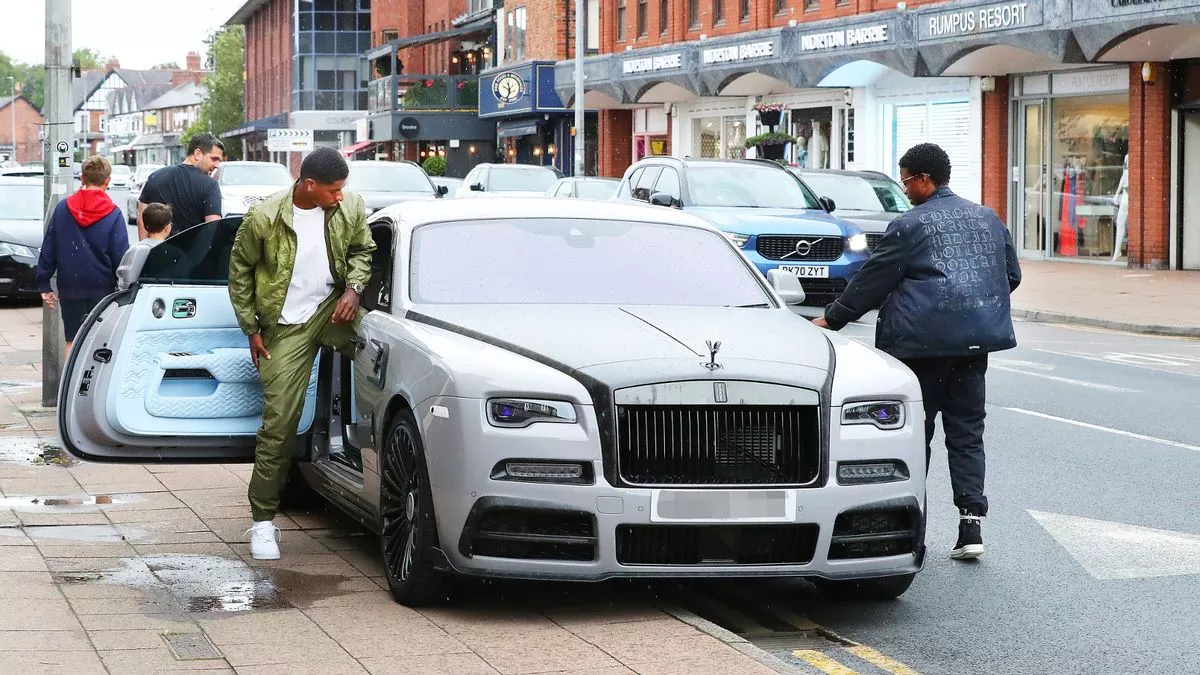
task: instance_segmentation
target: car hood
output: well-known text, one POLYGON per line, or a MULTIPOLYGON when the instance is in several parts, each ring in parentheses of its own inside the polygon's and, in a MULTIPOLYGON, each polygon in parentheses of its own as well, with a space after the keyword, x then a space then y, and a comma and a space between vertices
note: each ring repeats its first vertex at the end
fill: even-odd
POLYGON ((778 234, 846 236, 854 233, 854 226, 823 211, 776 208, 719 207, 690 207, 683 210, 704 220, 721 230, 749 235, 778 234))
POLYGON ((854 210, 839 210, 834 213, 840 218, 854 224, 867 233, 883 233, 891 222, 902 214, 897 213, 854 210))
POLYGON ((355 192, 364 199, 365 207, 377 210, 394 204, 409 201, 424 201, 436 199, 436 195, 430 192, 417 192, 391 191, 387 192, 377 191, 355 192))
POLYGON ((286 189, 286 186, 282 187, 277 185, 238 185, 236 186, 222 186, 221 190, 223 197, 243 197, 247 196, 258 197, 267 197, 282 191, 286 189))
POLYGON ((620 378, 600 377, 601 381, 626 380, 651 374, 668 380, 681 378, 736 377, 739 361, 743 371, 753 371, 768 379, 786 371, 807 371, 806 380, 823 381, 832 364, 831 347, 824 334, 807 320, 787 310, 706 307, 646 306, 597 306, 425 305, 416 307, 409 316, 545 362, 551 362, 570 372, 623 373, 620 378), (714 374, 702 366, 711 360, 707 342, 722 342, 716 359, 723 367, 714 374))
POLYGON ((13 243, 35 248, 41 248, 43 237, 43 223, 39 220, 26 220, 0 219, 0 242, 13 243))

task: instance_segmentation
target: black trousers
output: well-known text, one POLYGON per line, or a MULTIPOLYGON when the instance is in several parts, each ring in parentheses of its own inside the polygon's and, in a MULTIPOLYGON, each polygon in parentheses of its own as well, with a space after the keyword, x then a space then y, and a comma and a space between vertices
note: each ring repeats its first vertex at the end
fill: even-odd
POLYGON ((924 400, 927 466, 931 455, 931 444, 935 429, 936 417, 940 413, 945 434, 949 468, 955 506, 981 516, 986 515, 988 504, 984 493, 985 471, 985 455, 983 439, 985 415, 985 379, 988 362, 987 354, 960 357, 945 357, 905 359, 905 363, 919 379, 924 400))

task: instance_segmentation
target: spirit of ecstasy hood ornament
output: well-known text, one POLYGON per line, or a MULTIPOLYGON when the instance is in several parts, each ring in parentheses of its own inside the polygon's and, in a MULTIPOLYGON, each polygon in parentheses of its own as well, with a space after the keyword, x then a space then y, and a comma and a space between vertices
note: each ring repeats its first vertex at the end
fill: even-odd
POLYGON ((721 341, 705 341, 710 354, 710 361, 704 364, 704 367, 710 370, 714 370, 722 367, 714 361, 721 347, 721 341))

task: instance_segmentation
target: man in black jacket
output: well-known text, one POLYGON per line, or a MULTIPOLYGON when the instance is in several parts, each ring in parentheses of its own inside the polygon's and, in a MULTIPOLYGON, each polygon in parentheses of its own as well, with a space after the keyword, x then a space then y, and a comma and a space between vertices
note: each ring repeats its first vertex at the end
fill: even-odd
POLYGON ((985 460, 983 440, 985 412, 985 377, 989 353, 1016 347, 1009 295, 1020 284, 1021 274, 1016 252, 1006 227, 992 210, 957 196, 947 187, 952 166, 946 153, 935 144, 920 144, 910 149, 899 161, 901 181, 914 208, 893 221, 869 259, 841 295, 814 324, 837 331, 877 307, 876 347, 904 362, 920 379, 925 414, 927 466, 937 413, 942 413, 955 506, 960 510, 959 538, 950 556, 955 559, 975 559, 983 554, 981 522, 989 506, 984 494, 985 460))

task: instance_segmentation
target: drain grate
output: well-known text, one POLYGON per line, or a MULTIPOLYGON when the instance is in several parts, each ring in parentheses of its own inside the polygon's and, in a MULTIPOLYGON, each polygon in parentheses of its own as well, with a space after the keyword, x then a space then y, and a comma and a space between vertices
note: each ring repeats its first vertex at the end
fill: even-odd
POLYGON ((202 633, 165 633, 163 637, 175 658, 181 661, 223 659, 223 657, 214 644, 202 633))

